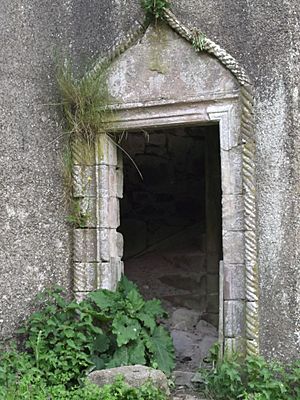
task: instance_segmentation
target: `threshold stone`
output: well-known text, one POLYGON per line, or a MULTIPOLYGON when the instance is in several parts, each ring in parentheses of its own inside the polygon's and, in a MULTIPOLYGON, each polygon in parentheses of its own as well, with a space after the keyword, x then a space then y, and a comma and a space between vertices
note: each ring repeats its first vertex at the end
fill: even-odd
POLYGON ((168 396, 170 393, 167 378, 165 374, 161 371, 148 367, 140 365, 133 365, 129 366, 125 366, 108 369, 94 371, 90 373, 88 377, 91 382, 101 387, 107 384, 112 384, 115 380, 120 375, 124 377, 124 381, 130 386, 135 387, 139 387, 148 381, 151 380, 154 386, 164 391, 168 396))

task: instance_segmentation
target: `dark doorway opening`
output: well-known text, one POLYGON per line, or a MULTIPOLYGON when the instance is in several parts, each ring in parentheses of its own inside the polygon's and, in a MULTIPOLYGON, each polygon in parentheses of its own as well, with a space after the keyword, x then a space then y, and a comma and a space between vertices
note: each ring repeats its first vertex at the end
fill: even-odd
POLYGON ((144 179, 142 179, 130 158, 124 155, 124 197, 121 203, 121 222, 120 231, 124 237, 124 253, 125 275, 139 286, 141 292, 146 299, 159 298, 169 313, 169 318, 166 322, 172 333, 177 355, 177 369, 193 371, 197 369, 202 358, 206 356, 209 347, 218 340, 219 284, 218 268, 222 253, 221 234, 222 230, 221 203, 221 180, 219 130, 218 124, 193 127, 175 127, 147 132, 129 132, 121 144, 137 165, 144 179))

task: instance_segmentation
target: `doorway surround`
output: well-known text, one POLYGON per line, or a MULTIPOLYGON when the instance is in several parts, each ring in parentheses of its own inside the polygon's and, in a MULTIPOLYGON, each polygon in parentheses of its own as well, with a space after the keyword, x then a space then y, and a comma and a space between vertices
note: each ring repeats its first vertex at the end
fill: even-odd
MULTIPOLYGON (((120 45, 115 46, 107 57, 112 63, 111 72, 108 78, 110 93, 115 100, 110 107, 114 110, 113 120, 109 122, 107 130, 117 132, 186 125, 219 124, 222 186, 222 227, 224 284, 221 290, 224 300, 220 307, 223 317, 224 346, 228 351, 246 349, 248 354, 257 354, 259 350, 257 236, 256 221, 255 141, 253 130, 253 104, 252 85, 244 71, 229 54, 207 38, 203 39, 203 51, 198 54, 187 43, 194 43, 194 32, 180 23, 171 11, 165 10, 165 18, 168 28, 163 28, 162 41, 153 44, 154 27, 146 29, 140 25, 132 30, 120 45), (182 46, 178 51, 183 61, 189 57, 192 72, 199 71, 200 79, 197 73, 190 80, 189 69, 184 65, 184 73, 174 74, 174 68, 181 68, 176 63, 176 48, 182 46), (136 65, 139 69, 149 53, 155 61, 151 68, 145 64, 145 70, 139 70, 140 76, 133 76, 132 61, 140 58, 136 65), (179 74, 182 78, 180 82, 172 79, 179 74), (174 56, 173 63, 167 64, 168 59, 174 56), (202 64, 196 65, 196 55, 202 64), (215 73, 213 80, 206 76, 215 73), (156 93, 164 93, 163 98, 156 93), (132 87, 132 79, 136 79, 132 87), (175 33, 170 33, 170 27, 175 33)), ((123 175, 120 150, 101 134, 96 145, 95 165, 85 168, 76 164, 74 170, 75 196, 80 197, 84 204, 89 197, 88 206, 94 216, 85 229, 74 229, 74 290, 78 298, 88 291, 102 287, 114 290, 123 268, 121 259, 123 249, 122 236, 116 231, 119 224, 119 200, 122 196, 123 175), (92 183, 87 191, 83 191, 87 181, 92 183)))

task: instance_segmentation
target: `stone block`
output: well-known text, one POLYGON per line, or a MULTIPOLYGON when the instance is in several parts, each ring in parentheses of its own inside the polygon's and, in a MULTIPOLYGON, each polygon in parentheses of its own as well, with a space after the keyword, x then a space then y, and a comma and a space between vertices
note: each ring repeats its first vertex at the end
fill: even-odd
POLYGON ((185 330, 189 330, 189 331, 193 330, 196 326, 201 317, 200 313, 194 310, 190 310, 185 308, 177 308, 173 313, 171 319, 172 327, 175 329, 185 330))
POLYGON ((144 134, 140 132, 136 133, 129 133, 127 136, 127 140, 124 141, 124 148, 127 149, 129 148, 133 150, 134 154, 142 154, 144 153, 147 140, 144 134))
POLYGON ((224 334, 226 338, 232 338, 236 337, 243 336, 245 331, 245 302, 240 300, 228 300, 224 302, 224 334))
POLYGON ((218 293, 219 289, 219 274, 207 274, 206 278, 207 286, 207 293, 218 293))
POLYGON ((73 260, 76 262, 94 262, 98 261, 97 238, 97 229, 83 229, 77 228, 79 229, 74 229, 74 249, 73 260))
POLYGON ((115 228, 119 227, 120 223, 120 217, 119 200, 115 197, 98 197, 97 216, 97 225, 102 228, 115 228))
POLYGON ((74 292, 87 292, 95 290, 100 287, 99 276, 101 268, 101 263, 74 263, 74 292))
POLYGON ((244 199, 242 195, 236 195, 224 194, 222 198, 222 209, 223 219, 222 221, 224 230, 235 230, 240 231, 244 229, 244 199))
POLYGON ((110 187, 109 182, 110 174, 109 176, 110 166, 106 165, 99 165, 101 166, 96 166, 96 170, 97 190, 97 196, 100 197, 107 197, 111 196, 111 192, 113 191, 110 187))
POLYGON ((86 216, 86 217, 81 226, 83 228, 95 228, 97 227, 96 208, 96 204, 97 200, 96 197, 82 197, 84 198, 79 198, 80 210, 81 213, 86 216))
POLYGON ((224 263, 231 264, 244 264, 244 233, 241 231, 229 231, 223 230, 223 255, 224 263))
POLYGON ((243 191, 242 172, 242 146, 238 146, 228 151, 221 150, 221 157, 222 179, 222 189, 223 195, 232 194, 237 194, 241 195, 243 191))
POLYGON ((123 198, 123 188, 124 184, 123 180, 124 180, 123 168, 121 168, 117 167, 116 172, 116 197, 121 198, 123 198))
POLYGON ((210 313, 218 313, 219 309, 219 297, 218 292, 216 293, 209 293, 207 296, 207 312, 210 313))
POLYGON ((74 295, 75 299, 78 303, 86 299, 87 295, 91 292, 87 291, 89 292, 82 291, 84 292, 77 291, 79 292, 74 291, 74 295))
POLYGON ((150 133, 149 138, 149 143, 150 145, 161 146, 165 146, 166 142, 166 136, 163 132, 161 133, 150 133))
POLYGON ((245 345, 246 343, 244 338, 239 337, 237 338, 225 338, 224 343, 224 353, 228 355, 233 354, 238 354, 241 356, 245 355, 245 349, 246 351, 245 345))
POLYGON ((241 264, 228 264, 224 263, 224 300, 238 300, 245 299, 245 266, 241 264))
POLYGON ((75 197, 96 196, 96 174, 95 167, 91 166, 83 166, 75 165, 72 172, 73 176, 73 196, 75 197))
POLYGON ((109 165, 116 166, 117 164, 117 147, 111 139, 105 134, 101 135, 98 135, 96 141, 96 164, 99 165, 109 165))
POLYGON ((122 234, 118 232, 117 233, 116 243, 117 249, 117 256, 121 258, 123 257, 124 245, 124 239, 122 234))
POLYGON ((114 229, 99 229, 100 254, 101 261, 109 261, 113 258, 122 258, 123 246, 123 236, 118 232, 114 229))
POLYGON ((114 368, 95 371, 89 374, 89 378, 93 384, 97 385, 101 387, 107 384, 113 384, 115 380, 118 376, 123 376, 126 383, 130 386, 137 387, 141 386, 150 380, 154 386, 162 390, 169 395, 168 381, 166 376, 162 371, 148 367, 140 365, 134 365, 132 366, 125 366, 114 368))
POLYGON ((203 316, 204 319, 215 327, 218 328, 219 324, 219 314, 217 313, 205 313, 203 316))
POLYGON ((107 289, 110 290, 115 290, 117 286, 117 284, 123 272, 123 263, 120 258, 111 258, 109 261, 101 264, 100 279, 101 284, 101 288, 107 289))

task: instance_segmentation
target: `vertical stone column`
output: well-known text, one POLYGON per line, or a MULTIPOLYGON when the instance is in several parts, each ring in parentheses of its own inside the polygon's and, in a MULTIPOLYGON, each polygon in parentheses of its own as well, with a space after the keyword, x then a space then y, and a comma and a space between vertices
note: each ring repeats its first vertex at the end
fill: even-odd
POLYGON ((74 157, 74 168, 73 172, 74 188, 74 198, 78 199, 81 211, 86 217, 83 225, 74 229, 74 289, 75 295, 78 300, 82 299, 86 293, 101 288, 114 290, 123 271, 123 262, 121 261, 123 253, 123 239, 121 234, 116 231, 120 223, 119 210, 119 200, 122 196, 123 180, 122 159, 113 141, 104 134, 98 136, 94 147, 90 150, 91 154, 89 165, 84 165, 81 157, 74 157))
MULTIPOLYGON (((230 105, 212 106, 209 110, 209 115, 212 120, 219 120, 220 138, 221 170, 222 208, 222 236, 224 285, 223 289, 224 335, 224 346, 226 352, 238 351, 240 353, 245 352, 245 237, 244 214, 244 203, 242 169, 242 149, 239 126, 240 122, 240 106, 230 105)), ((214 151, 219 151, 214 146, 214 151)))

